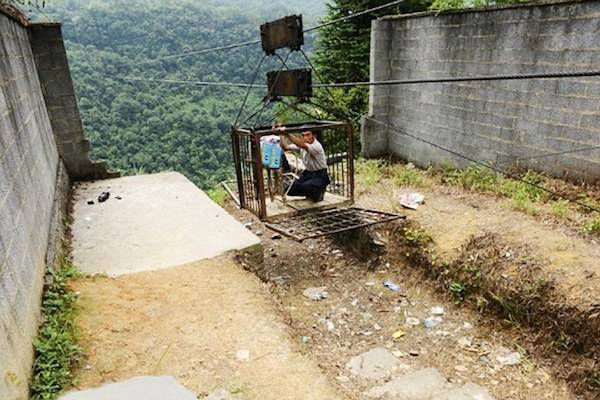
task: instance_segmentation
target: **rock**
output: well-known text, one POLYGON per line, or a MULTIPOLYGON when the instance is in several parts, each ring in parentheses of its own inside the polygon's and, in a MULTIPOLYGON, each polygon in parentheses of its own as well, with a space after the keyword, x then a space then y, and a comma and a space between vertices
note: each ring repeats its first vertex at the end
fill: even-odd
POLYGON ((317 301, 325 299, 329 296, 326 290, 326 287, 309 287, 304 290, 303 293, 304 296, 314 301, 317 301))
POLYGON ((493 399, 486 389, 478 385, 471 383, 467 383, 461 387, 449 391, 445 393, 435 396, 430 400, 493 400, 493 399))
POLYGON ((234 397, 231 393, 224 389, 218 389, 210 394, 204 399, 207 400, 240 400, 239 397, 234 397))
POLYGON ((280 234, 273 234, 271 237, 272 240, 277 240, 282 239, 282 235, 280 234))
POLYGON ((445 312, 443 307, 440 306, 436 306, 431 308, 431 314, 434 315, 444 315, 445 312))
POLYGON ((382 379, 390 375, 392 371, 398 368, 401 364, 400 360, 384 348, 378 347, 372 349, 353 358, 347 363, 346 368, 350 370, 355 375, 368 379, 373 379, 377 380, 382 379))
POLYGON ((427 400, 449 389, 450 385, 437 369, 432 368, 428 368, 398 377, 383 385, 374 387, 365 393, 367 397, 376 398, 380 398, 384 397, 394 399, 427 400))
POLYGON ((250 353, 249 350, 240 350, 236 352, 236 358, 237 360, 242 362, 244 361, 248 361, 250 357, 250 353))
POLYGON ((504 365, 510 366, 519 364, 521 361, 521 357, 520 353, 516 352, 511 352, 506 354, 500 355, 497 356, 496 359, 499 364, 504 365))

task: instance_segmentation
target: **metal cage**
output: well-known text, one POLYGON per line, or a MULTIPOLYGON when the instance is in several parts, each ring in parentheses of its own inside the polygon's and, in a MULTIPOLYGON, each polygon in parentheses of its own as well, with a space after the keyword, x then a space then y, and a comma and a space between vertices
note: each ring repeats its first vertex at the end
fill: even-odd
MULTIPOLYGON (((313 203, 299 207, 277 204, 276 208, 266 196, 268 173, 262 165, 261 138, 265 136, 274 135, 283 136, 281 132, 269 127, 247 128, 234 127, 231 131, 231 141, 237 181, 237 188, 240 207, 250 211, 264 221, 275 219, 282 216, 288 216, 317 209, 324 209, 354 203, 354 167, 353 130, 350 122, 328 121, 312 121, 301 123, 285 125, 287 133, 298 133, 310 130, 315 133, 323 146, 327 157, 328 171, 331 182, 326 191, 326 201, 322 203, 313 203)), ((281 199, 275 200, 281 204, 281 199)))

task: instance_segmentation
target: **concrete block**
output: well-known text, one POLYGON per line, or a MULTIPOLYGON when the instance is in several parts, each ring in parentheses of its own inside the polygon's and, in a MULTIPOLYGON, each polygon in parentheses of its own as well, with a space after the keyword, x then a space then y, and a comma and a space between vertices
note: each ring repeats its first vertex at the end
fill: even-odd
POLYGON ((134 399, 155 400, 196 400, 197 395, 178 383, 174 377, 168 376, 140 376, 124 381, 105 385, 98 388, 68 393, 60 397, 59 400, 130 400, 134 399))
POLYGON ((448 390, 450 386, 446 378, 441 375, 438 370, 431 368, 427 368, 419 371, 401 376, 394 379, 383 385, 374 387, 365 393, 368 398, 390 398, 402 400, 428 400, 441 393, 448 390))
POLYGON ((378 380, 388 377, 402 365, 401 361, 384 348, 377 347, 352 358, 347 364, 346 367, 352 374, 368 379, 378 380))

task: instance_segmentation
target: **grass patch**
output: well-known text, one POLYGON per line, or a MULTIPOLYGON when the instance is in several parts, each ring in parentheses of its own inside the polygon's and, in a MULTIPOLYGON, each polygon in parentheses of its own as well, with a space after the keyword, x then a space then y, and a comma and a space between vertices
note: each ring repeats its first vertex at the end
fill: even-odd
POLYGON ((402 164, 394 164, 389 166, 388 171, 390 177, 395 185, 400 186, 404 186, 421 187, 428 186, 428 182, 426 178, 425 173, 420 170, 416 168, 411 164, 404 165, 402 164))
POLYGON ((553 215, 558 218, 566 218, 568 215, 570 211, 570 201, 565 199, 561 200, 557 200, 550 203, 551 210, 553 215))
POLYGON ((211 200, 218 204, 219 206, 223 206, 228 196, 228 194, 226 190, 220 185, 219 185, 209 190, 208 189, 207 194, 211 200))
POLYGON ((600 235, 600 216, 596 216, 596 217, 589 219, 583 226, 583 232, 587 234, 598 235, 600 235))
POLYGON ((356 177, 358 181, 358 186, 364 191, 368 191, 381 181, 383 177, 383 173, 382 171, 385 163, 381 160, 375 159, 358 159, 355 164, 355 169, 356 177))
POLYGON ((45 288, 42 304, 42 325, 37 337, 34 342, 35 356, 31 389, 31 400, 53 400, 57 398, 59 392, 73 383, 72 370, 78 362, 82 354, 81 349, 78 345, 75 324, 75 319, 77 295, 69 288, 67 283, 69 279, 78 275, 74 267, 70 262, 64 260, 54 268, 50 268, 46 276, 48 284, 45 288))

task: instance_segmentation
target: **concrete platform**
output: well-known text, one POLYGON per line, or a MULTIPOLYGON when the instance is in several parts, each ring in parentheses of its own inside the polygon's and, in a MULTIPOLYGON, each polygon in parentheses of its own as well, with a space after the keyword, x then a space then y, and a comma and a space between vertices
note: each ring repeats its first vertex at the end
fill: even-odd
POLYGON ((197 400, 196 395, 181 385, 172 376, 141 376, 121 382, 104 385, 98 388, 71 392, 59 397, 59 400, 132 400, 137 399, 142 400, 197 400))
POLYGON ((75 189, 72 232, 72 252, 75 265, 86 274, 106 274, 113 276, 172 267, 218 256, 230 251, 248 249, 260 244, 260 240, 214 202, 203 192, 180 173, 169 172, 120 178, 81 184, 75 189), (104 191, 110 192, 110 199, 100 204, 97 197, 104 191), (95 201, 91 206, 87 201, 95 201))

